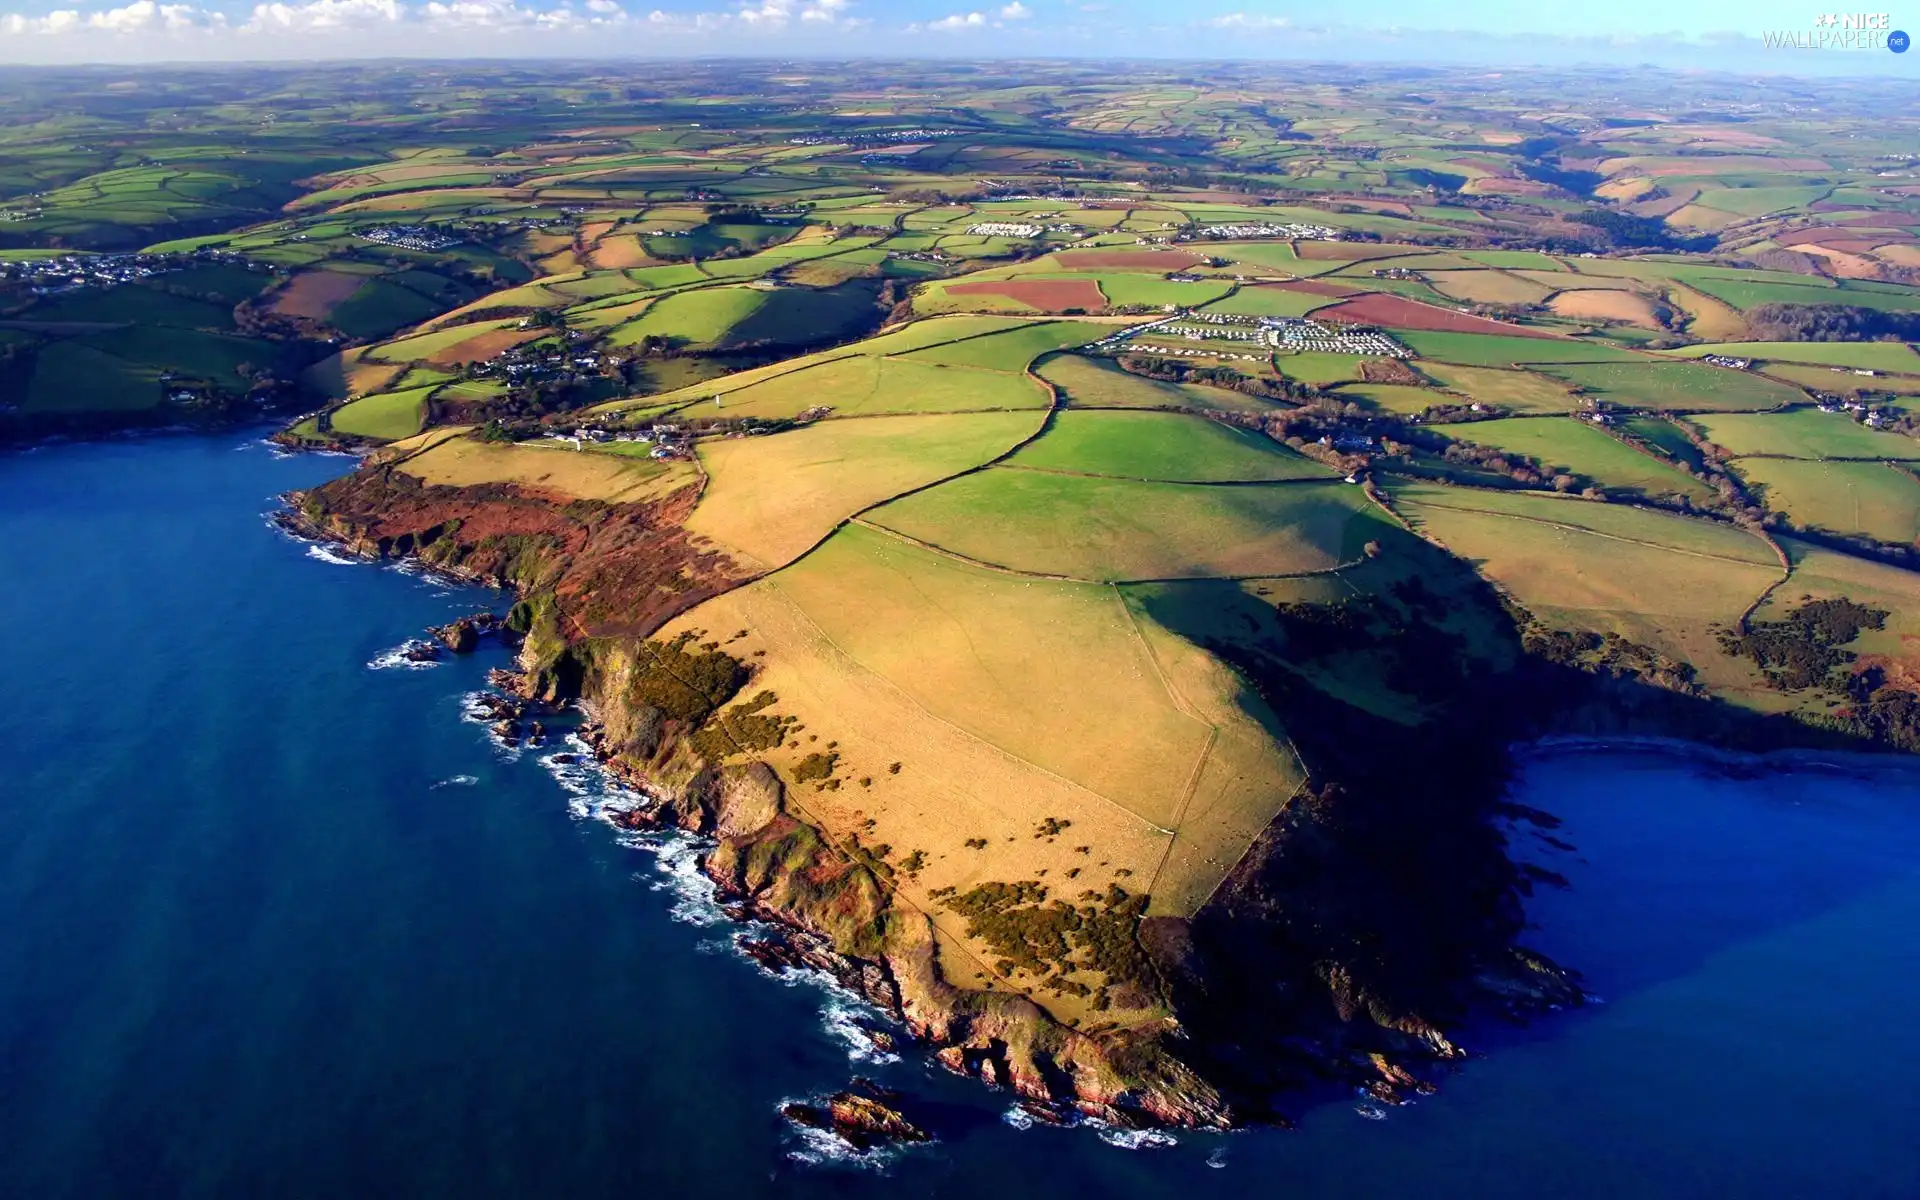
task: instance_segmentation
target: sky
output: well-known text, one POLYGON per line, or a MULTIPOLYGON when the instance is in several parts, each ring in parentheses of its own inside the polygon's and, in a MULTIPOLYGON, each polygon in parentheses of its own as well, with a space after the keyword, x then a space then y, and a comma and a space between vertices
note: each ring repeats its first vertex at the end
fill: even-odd
MULTIPOLYGON (((1347 0, 1317 4, 1245 0, 590 0, 106 0, 0 0, 0 63, 301 60, 379 57, 674 57, 732 55, 760 57, 1121 57, 1283 59, 1544 65, 1613 62, 1802 74, 1867 73, 1920 76, 1920 53, 1889 53, 1884 32, 1860 48, 1793 49, 1764 44, 1770 33, 1812 37, 1841 28, 1800 0, 1637 0, 1544 4, 1537 0, 1458 0, 1442 8, 1427 0, 1347 0)), ((1886 14, 1886 28, 1920 30, 1920 0, 1898 0, 1913 9, 1886 14)))

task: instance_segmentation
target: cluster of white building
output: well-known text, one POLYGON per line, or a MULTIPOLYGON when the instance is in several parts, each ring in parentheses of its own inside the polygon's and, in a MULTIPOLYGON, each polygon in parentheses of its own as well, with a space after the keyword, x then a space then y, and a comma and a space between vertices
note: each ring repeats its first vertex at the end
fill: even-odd
POLYGON ((131 254, 64 254, 47 257, 0 262, 0 281, 28 284, 35 295, 54 295, 84 288, 113 286, 181 269, 195 262, 214 261, 245 262, 238 256, 206 249, 190 256, 131 254))
POLYGON ((649 458, 664 459, 684 457, 690 454, 690 441, 677 424, 656 424, 640 430, 615 432, 598 427, 580 427, 569 433, 556 431, 545 434, 546 440, 569 443, 577 452, 592 444, 625 443, 651 446, 649 458))
POLYGON ((794 136, 788 139, 788 145, 813 146, 845 144, 856 147, 867 145, 894 144, 940 139, 959 135, 963 130, 948 128, 916 128, 903 130, 879 132, 860 132, 820 133, 794 136))
POLYGON ((1079 231, 1079 227, 1069 223, 1041 224, 1012 222, 981 222, 968 227, 966 231, 969 235, 993 237, 1026 238, 1038 237, 1045 233, 1071 233, 1079 231))
POLYGON ((1248 223, 1217 224, 1198 227, 1194 232, 1194 236, 1223 240, 1238 240, 1272 238, 1295 240, 1339 240, 1339 231, 1329 226, 1305 223, 1263 223, 1248 223))
POLYGON ((1411 358, 1413 352, 1383 331, 1365 327, 1336 327, 1305 319, 1262 318, 1261 323, 1267 335, 1269 345, 1286 350, 1324 352, 1359 356, 1411 358))
POLYGON ((460 244, 462 239, 435 228, 421 225, 383 225, 357 231, 356 236, 364 240, 416 251, 438 251, 460 244))
POLYGON ((1111 348, 1117 351, 1179 357, 1202 357, 1212 359, 1238 361, 1266 361, 1268 356, 1264 354, 1237 353, 1207 349, 1168 346, 1160 343, 1129 342, 1115 345, 1111 348))
POLYGON ((1890 422, 1891 416, 1876 405, 1872 405, 1856 400, 1844 400, 1836 398, 1822 398, 1818 404, 1819 411, 1829 413, 1846 413, 1855 417, 1863 424, 1876 429, 1882 428, 1890 422))

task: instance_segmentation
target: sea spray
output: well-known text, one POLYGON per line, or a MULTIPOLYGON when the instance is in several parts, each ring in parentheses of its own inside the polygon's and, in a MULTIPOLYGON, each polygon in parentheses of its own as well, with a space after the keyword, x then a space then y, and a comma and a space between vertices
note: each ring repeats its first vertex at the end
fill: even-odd
POLYGON ((434 643, 422 639, 411 639, 398 645, 382 651, 366 663, 369 670, 405 669, 425 669, 439 666, 434 643))

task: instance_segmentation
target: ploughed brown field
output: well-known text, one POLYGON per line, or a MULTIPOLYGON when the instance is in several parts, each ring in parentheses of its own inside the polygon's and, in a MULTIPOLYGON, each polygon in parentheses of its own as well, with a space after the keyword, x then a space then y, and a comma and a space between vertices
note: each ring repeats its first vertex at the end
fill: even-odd
POLYGON ((281 314, 318 320, 325 320, 335 307, 350 297, 366 283, 368 277, 335 271, 318 270, 305 272, 295 277, 272 303, 273 310, 281 314))
POLYGON ((1552 336, 1541 331, 1455 312, 1396 296, 1374 293, 1365 295, 1314 311, 1312 318, 1438 332, 1455 332, 1537 337, 1552 336))
POLYGON ((1848 252, 1858 253, 1868 251, 1879 245, 1897 242, 1910 242, 1918 240, 1912 234, 1889 232, 1864 236, 1856 232, 1816 228, 1784 234, 1775 239, 1782 245, 1797 247, 1811 245, 1848 252))
POLYGON ((523 342, 542 336, 543 331, 539 329, 526 330, 507 328, 483 333, 430 354, 426 359, 428 363, 441 366, 459 366, 471 362, 485 361, 523 342))
POLYGON ((1060 312, 1072 307, 1090 311, 1106 308, 1107 298, 1092 280, 1014 280, 988 281, 951 285, 945 289, 949 295, 988 295, 1001 296, 1043 311, 1060 312))

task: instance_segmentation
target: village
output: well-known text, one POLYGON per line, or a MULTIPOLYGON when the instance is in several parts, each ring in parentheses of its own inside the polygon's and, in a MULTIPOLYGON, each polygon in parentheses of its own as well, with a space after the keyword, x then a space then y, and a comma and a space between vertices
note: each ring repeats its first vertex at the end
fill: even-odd
POLYGON ((1126 328, 1087 346, 1091 352, 1129 352, 1256 361, 1267 358, 1268 354, 1222 352, 1209 349, 1180 347, 1138 340, 1150 334, 1199 342, 1220 341, 1262 346, 1269 351, 1318 352, 1370 357, 1411 358, 1413 353, 1388 333, 1366 326, 1331 326, 1305 319, 1176 310, 1168 315, 1138 326, 1126 328))
POLYGON ((853 148, 934 140, 960 135, 963 130, 948 128, 913 128, 902 130, 879 132, 817 133, 793 136, 787 139, 787 144, 797 146, 846 145, 853 148))
POLYGON ((382 225, 356 231, 356 236, 364 240, 411 250, 427 252, 443 250, 461 244, 464 240, 433 227, 421 225, 382 225))
POLYGON ((1189 240, 1196 237, 1214 240, 1283 239, 1340 241, 1340 231, 1328 226, 1308 223, 1233 223, 1198 226, 1189 233, 1182 233, 1177 240, 1189 240))
POLYGON ((214 250, 202 250, 189 254, 64 254, 53 257, 0 261, 0 282, 28 285, 34 295, 55 295, 91 287, 111 287, 182 269, 197 263, 222 262, 251 266, 241 256, 214 250))
POLYGON ((1019 238, 1035 238, 1047 233, 1073 234, 1081 232, 1081 227, 1070 223, 1039 224, 1019 222, 981 222, 968 227, 965 232, 973 236, 1019 238))
POLYGON ((683 459, 692 457, 693 434, 680 425, 671 423, 655 423, 638 429, 617 431, 595 426, 577 427, 570 433, 557 430, 547 433, 544 440, 554 443, 568 443, 576 452, 598 445, 622 445, 651 446, 647 457, 657 460, 683 459))
MULTIPOLYGON (((599 375, 609 363, 602 354, 581 351, 549 339, 513 347, 489 359, 469 365, 465 370, 469 378, 504 378, 510 387, 557 381, 570 381, 578 377, 599 375)), ((575 332, 569 334, 570 340, 582 336, 575 332)))

